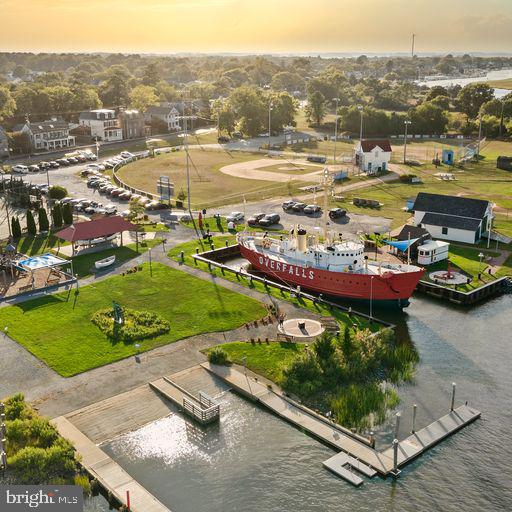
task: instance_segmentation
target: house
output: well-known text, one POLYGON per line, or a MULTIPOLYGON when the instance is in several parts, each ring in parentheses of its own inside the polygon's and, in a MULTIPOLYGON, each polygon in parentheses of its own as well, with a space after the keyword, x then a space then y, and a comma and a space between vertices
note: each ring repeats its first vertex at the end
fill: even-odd
POLYGON ((75 146, 75 137, 69 134, 70 129, 69 122, 55 118, 50 120, 38 122, 26 122, 25 124, 16 126, 14 131, 19 131, 26 134, 29 138, 31 147, 36 150, 53 150, 75 146))
POLYGON ((416 198, 413 209, 414 213, 413 224, 427 230, 433 238, 473 244, 478 242, 482 236, 486 235, 492 222, 492 203, 485 200, 420 192, 416 198))
POLYGON ((123 140, 123 131, 115 110, 107 109, 98 109, 90 111, 81 112, 79 116, 79 125, 89 129, 91 138, 107 142, 123 140))
POLYGON ((125 139, 131 139, 140 138, 145 136, 145 119, 143 114, 137 110, 122 110, 119 116, 122 129, 123 137, 125 139))
POLYGON ((178 109, 173 104, 169 104, 165 105, 158 105, 150 106, 144 114, 146 123, 153 124, 159 121, 167 126, 167 131, 172 132, 177 131, 181 129, 179 122, 180 114, 178 109))
POLYGON ((355 150, 355 159, 356 163, 362 170, 368 174, 374 174, 385 171, 388 169, 392 151, 389 140, 367 140, 363 139, 357 146, 355 150))
POLYGON ((9 157, 9 153, 8 140, 7 134, 4 129, 0 126, 0 161, 9 157))
MULTIPOLYGON (((424 228, 412 225, 406 224, 401 229, 395 236, 398 241, 402 241, 415 240, 415 242, 410 245, 410 255, 412 259, 416 259, 418 252, 418 246, 431 240, 431 236, 429 232, 424 228)), ((396 249, 392 252, 396 253, 396 249)))

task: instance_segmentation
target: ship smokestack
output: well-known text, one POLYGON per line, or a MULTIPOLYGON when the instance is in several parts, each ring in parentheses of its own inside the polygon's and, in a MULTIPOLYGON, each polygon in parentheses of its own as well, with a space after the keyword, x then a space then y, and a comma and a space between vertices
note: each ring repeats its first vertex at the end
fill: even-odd
POLYGON ((299 228, 297 234, 297 250, 301 252, 306 252, 307 250, 307 233, 305 229, 301 228, 299 228))

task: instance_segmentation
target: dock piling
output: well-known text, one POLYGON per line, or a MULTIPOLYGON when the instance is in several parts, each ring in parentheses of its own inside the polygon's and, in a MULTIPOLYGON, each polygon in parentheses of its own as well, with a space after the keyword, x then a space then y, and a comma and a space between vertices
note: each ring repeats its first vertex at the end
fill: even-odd
POLYGON ((398 447, 399 443, 396 437, 393 441, 393 478, 397 478, 399 474, 398 465, 398 447))
POLYGON ((451 406, 450 410, 453 411, 454 409, 455 400, 456 388, 456 383, 454 382, 452 382, 452 393, 451 402, 451 406))
POLYGON ((395 427, 394 438, 396 439, 398 438, 400 423, 401 413, 399 412, 397 412, 395 416, 395 427))
POLYGON ((412 421, 412 425, 411 434, 414 434, 415 432, 415 425, 417 409, 417 405, 415 404, 413 404, 413 410, 412 421))

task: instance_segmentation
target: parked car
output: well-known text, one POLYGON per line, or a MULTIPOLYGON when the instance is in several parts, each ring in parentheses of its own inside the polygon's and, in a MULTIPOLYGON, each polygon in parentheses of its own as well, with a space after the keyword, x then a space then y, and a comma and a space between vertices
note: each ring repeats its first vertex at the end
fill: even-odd
POLYGON ((125 189, 121 188, 116 188, 110 192, 109 195, 113 197, 117 197, 121 194, 125 192, 125 189))
POLYGON ((292 205, 291 209, 295 212, 302 212, 306 206, 306 204, 301 202, 296 202, 292 205))
POLYGON ((12 165, 11 171, 12 173, 27 174, 29 171, 28 167, 24 165, 18 164, 13 166, 12 165))
POLYGON ((334 208, 329 211, 329 218, 332 220, 345 217, 347 213, 346 210, 339 208, 334 208))
POLYGON ((307 161, 315 163, 325 164, 327 160, 328 159, 324 156, 319 156, 311 155, 307 157, 307 161))
POLYGON ((70 163, 67 158, 61 158, 56 160, 56 162, 60 164, 59 165, 63 166, 67 166, 71 164, 70 163))
POLYGON ((228 137, 224 136, 221 136, 217 139, 219 144, 222 144, 230 142, 230 139, 228 137))
POLYGON ((76 155, 74 158, 80 163, 84 163, 88 160, 87 159, 85 156, 81 155, 76 155))
POLYGON ((64 205, 65 204, 70 203, 73 199, 74 198, 67 196, 69 197, 64 197, 64 198, 60 200, 60 204, 64 205))
POLYGON ((104 160, 103 165, 104 165, 106 169, 112 169, 116 163, 111 160, 110 159, 105 161, 104 160))
POLYGON ((244 217, 244 213, 235 211, 226 216, 226 221, 229 222, 239 222, 243 221, 244 217))
POLYGON ((70 164, 75 164, 79 163, 79 160, 77 158, 73 157, 68 157, 67 160, 69 163, 70 164))
POLYGON ((117 196, 119 200, 126 201, 130 200, 132 193, 129 191, 124 191, 124 192, 120 194, 117 196))
POLYGON ((42 161, 38 163, 39 169, 43 170, 51 168, 51 164, 50 162, 42 161))
POLYGON ((266 214, 264 213, 256 213, 247 219, 247 224, 250 226, 257 226, 259 223, 260 219, 264 218, 266 214))
POLYGON ((117 213, 117 206, 113 204, 109 204, 104 207, 107 215, 113 215, 117 213))
POLYGON ((38 165, 34 164, 30 165, 28 167, 29 172, 39 172, 41 170, 38 165))
POLYGON ((306 214, 315 214, 321 212, 321 207, 317 205, 311 204, 309 205, 308 205, 303 208, 303 212, 306 214))
POLYGON ((120 156, 124 159, 130 159, 134 157, 134 156, 131 152, 127 151, 122 151, 120 154, 120 156))
POLYGON ((50 167, 56 169, 54 168, 59 168, 60 166, 60 164, 56 161, 50 161, 49 163, 50 167))
POLYGON ((277 213, 273 213, 271 214, 265 215, 264 217, 259 220, 259 225, 263 227, 268 227, 276 224, 280 222, 280 217, 277 213))
POLYGON ((282 203, 282 207, 284 211, 287 211, 291 209, 295 203, 296 202, 292 200, 288 200, 282 203))

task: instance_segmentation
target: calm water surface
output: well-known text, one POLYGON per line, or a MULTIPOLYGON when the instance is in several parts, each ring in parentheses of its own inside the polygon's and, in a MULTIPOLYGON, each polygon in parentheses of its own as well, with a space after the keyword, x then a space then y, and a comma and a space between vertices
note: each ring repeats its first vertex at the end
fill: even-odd
MULTIPOLYGON (((414 343, 421 357, 414 385, 403 386, 399 389, 402 413, 401 438, 410 430, 411 404, 418 404, 417 427, 423 426, 445 413, 449 409, 451 381, 457 382, 458 401, 467 401, 483 412, 483 418, 442 443, 406 468, 397 482, 375 478, 356 490, 324 469, 321 463, 335 452, 263 410, 227 391, 219 397, 223 405, 221 424, 204 430, 185 421, 178 413, 118 438, 103 446, 107 452, 174 512, 233 511, 281 512, 324 511, 512 511, 512 451, 510 426, 512 422, 512 368, 510 352, 512 333, 512 296, 505 296, 470 310, 455 308, 422 298, 416 298, 403 317, 391 312, 381 314, 394 321, 402 317, 397 335, 414 343)), ((381 448, 390 443, 393 424, 391 419, 379 428, 377 446, 381 448)), ((91 512, 108 510, 97 503, 85 509, 91 512)))

